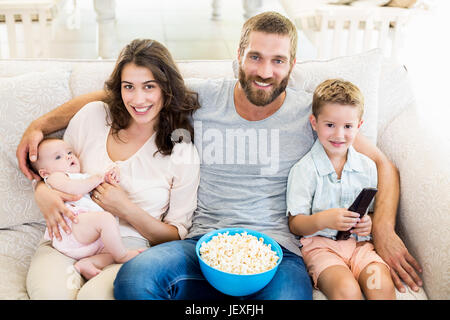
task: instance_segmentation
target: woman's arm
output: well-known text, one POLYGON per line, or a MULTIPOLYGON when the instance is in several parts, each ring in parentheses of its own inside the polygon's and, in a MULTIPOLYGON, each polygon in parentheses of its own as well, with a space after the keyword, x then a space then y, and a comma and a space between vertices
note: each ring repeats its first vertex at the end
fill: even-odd
POLYGON ((133 203, 132 202, 123 217, 124 219, 132 225, 135 229, 153 245, 174 240, 180 240, 180 235, 179 235, 177 227, 174 226, 161 221, 151 216, 145 211, 133 203))
POLYGON ((105 210, 129 223, 144 237, 153 245, 173 240, 179 240, 180 238, 178 230, 175 226, 165 223, 151 216, 145 211, 131 201, 125 191, 117 184, 103 183, 96 188, 91 199, 105 210))
POLYGON ((24 133, 16 151, 16 156, 18 160, 19 168, 28 179, 33 179, 40 180, 40 177, 34 173, 27 165, 27 155, 33 163, 37 158, 37 147, 39 143, 43 139, 44 135, 51 133, 66 127, 73 116, 86 104, 93 101, 104 100, 106 96, 105 91, 96 91, 75 98, 67 102, 35 120, 30 124, 24 133))
POLYGON ((372 225, 372 233, 374 245, 377 252, 391 268, 391 275, 396 286, 399 291, 404 292, 405 290, 400 280, 401 279, 414 290, 417 291, 422 282, 416 272, 421 272, 421 268, 419 264, 409 253, 403 242, 398 236, 395 231, 395 224, 400 188, 400 179, 398 170, 380 150, 366 138, 362 134, 358 134, 354 143, 354 148, 359 152, 369 157, 376 163, 378 175, 378 191, 375 203, 372 225))
MULTIPOLYGON (((164 214, 163 222, 150 216, 147 212, 131 201, 125 191, 118 185, 114 183, 104 183, 97 187, 93 194, 93 200, 106 210, 130 223, 134 228, 152 244, 160 243, 173 240, 183 239, 187 234, 192 222, 192 215, 197 205, 197 193, 200 177, 200 161, 197 150, 193 144, 182 143, 175 146, 170 157, 169 172, 173 178, 169 192, 169 198, 168 211, 164 214)), ((150 176, 146 179, 152 179, 150 176)))
POLYGON ((78 201, 82 196, 69 194, 48 188, 43 181, 37 183, 35 191, 35 200, 46 221, 48 232, 51 239, 54 235, 60 241, 61 237, 58 226, 59 224, 68 235, 71 231, 62 216, 65 216, 72 220, 75 224, 77 221, 76 216, 65 206, 64 201, 78 201))

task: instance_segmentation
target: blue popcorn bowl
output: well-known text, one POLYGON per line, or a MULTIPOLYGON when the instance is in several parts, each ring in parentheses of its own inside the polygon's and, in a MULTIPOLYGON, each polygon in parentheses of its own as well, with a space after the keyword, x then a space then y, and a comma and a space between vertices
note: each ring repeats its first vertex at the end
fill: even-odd
POLYGON ((200 238, 196 245, 196 254, 198 258, 201 270, 206 279, 214 288, 223 293, 232 296, 244 296, 252 294, 262 289, 272 280, 283 257, 282 249, 277 242, 265 234, 246 228, 226 228, 209 232, 200 238), (203 261, 200 254, 200 248, 202 243, 210 241, 212 238, 220 233, 222 234, 227 232, 229 235, 240 234, 245 232, 258 238, 262 238, 265 244, 270 244, 273 251, 275 251, 279 258, 276 265, 271 269, 261 273, 245 275, 231 273, 222 271, 210 266, 203 261))

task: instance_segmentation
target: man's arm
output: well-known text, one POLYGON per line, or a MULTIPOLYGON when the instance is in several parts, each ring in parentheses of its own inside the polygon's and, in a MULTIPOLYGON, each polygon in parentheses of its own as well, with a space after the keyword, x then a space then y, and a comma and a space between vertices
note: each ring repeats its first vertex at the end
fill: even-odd
POLYGON ((420 265, 409 253, 403 242, 398 236, 395 231, 396 216, 399 198, 400 182, 399 173, 397 169, 393 164, 377 147, 361 134, 358 134, 354 143, 354 148, 359 152, 369 157, 376 163, 378 175, 378 193, 375 202, 373 221, 372 234, 375 248, 377 252, 390 267, 393 280, 398 290, 404 292, 405 290, 400 280, 402 280, 416 292, 422 284, 422 282, 416 271, 422 272, 420 265))
POLYGON ((51 133, 66 127, 73 116, 85 105, 90 102, 95 101, 104 100, 106 96, 106 92, 100 90, 76 97, 35 120, 30 124, 24 133, 16 151, 16 155, 20 169, 28 179, 35 179, 40 180, 40 177, 30 170, 27 164, 27 155, 31 161, 36 161, 37 157, 37 147, 39 143, 43 139, 44 135, 51 133))

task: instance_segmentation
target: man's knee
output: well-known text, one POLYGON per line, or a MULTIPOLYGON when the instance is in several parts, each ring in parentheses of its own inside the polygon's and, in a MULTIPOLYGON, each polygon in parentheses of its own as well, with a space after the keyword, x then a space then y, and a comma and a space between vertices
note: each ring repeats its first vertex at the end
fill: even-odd
POLYGON ((122 266, 118 273, 114 283, 114 295, 116 299, 168 299, 167 287, 171 280, 170 271, 180 265, 185 258, 182 251, 178 250, 181 244, 173 242, 171 243, 161 244, 157 246, 150 248, 124 264, 122 266))

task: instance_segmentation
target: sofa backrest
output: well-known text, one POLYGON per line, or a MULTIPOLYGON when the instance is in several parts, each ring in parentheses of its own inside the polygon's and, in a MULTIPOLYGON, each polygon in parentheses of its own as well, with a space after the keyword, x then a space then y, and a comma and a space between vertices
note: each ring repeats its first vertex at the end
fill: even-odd
MULTIPOLYGON (((29 123, 34 119, 76 96, 103 88, 104 82, 114 68, 114 60, 13 59, 12 59, 0 61, 0 167, 9 174, 1 176, 5 179, 4 189, 0 190, 3 206, 0 217, 0 229, 29 222, 42 221, 42 217, 33 200, 31 185, 18 169, 15 151, 22 135, 29 123)), ((375 143, 379 135, 400 112, 411 105, 412 93, 407 78, 407 73, 402 66, 389 64, 382 60, 381 54, 375 50, 358 55, 338 58, 326 61, 312 61, 298 62, 291 74, 289 86, 295 90, 304 90, 311 94, 318 83, 329 78, 341 77, 357 84, 365 96, 366 108, 364 115, 365 121, 362 129, 364 134, 375 143)), ((237 63, 231 60, 215 61, 178 61, 179 68, 184 78, 235 78, 237 74, 237 63)))
MULTIPOLYGON (((340 77, 353 82, 359 86, 365 96, 366 101, 365 122, 362 129, 363 133, 375 143, 377 139, 377 135, 403 108, 406 95, 401 92, 407 90, 409 85, 406 80, 406 73, 402 66, 390 64, 383 60, 381 53, 376 50, 372 50, 365 53, 353 56, 342 57, 326 61, 308 61, 298 62, 291 75, 289 86, 312 93, 317 84, 330 77, 340 77), (378 117, 379 111, 382 116, 378 117)), ((0 77, 12 77, 32 72, 42 72, 52 70, 66 70, 70 72, 69 87, 72 97, 102 89, 104 82, 114 68, 115 60, 30 59, 11 59, 9 60, 0 60, 0 77)), ((183 60, 177 62, 182 75, 186 78, 232 78, 237 76, 237 63, 230 60, 183 60)))

